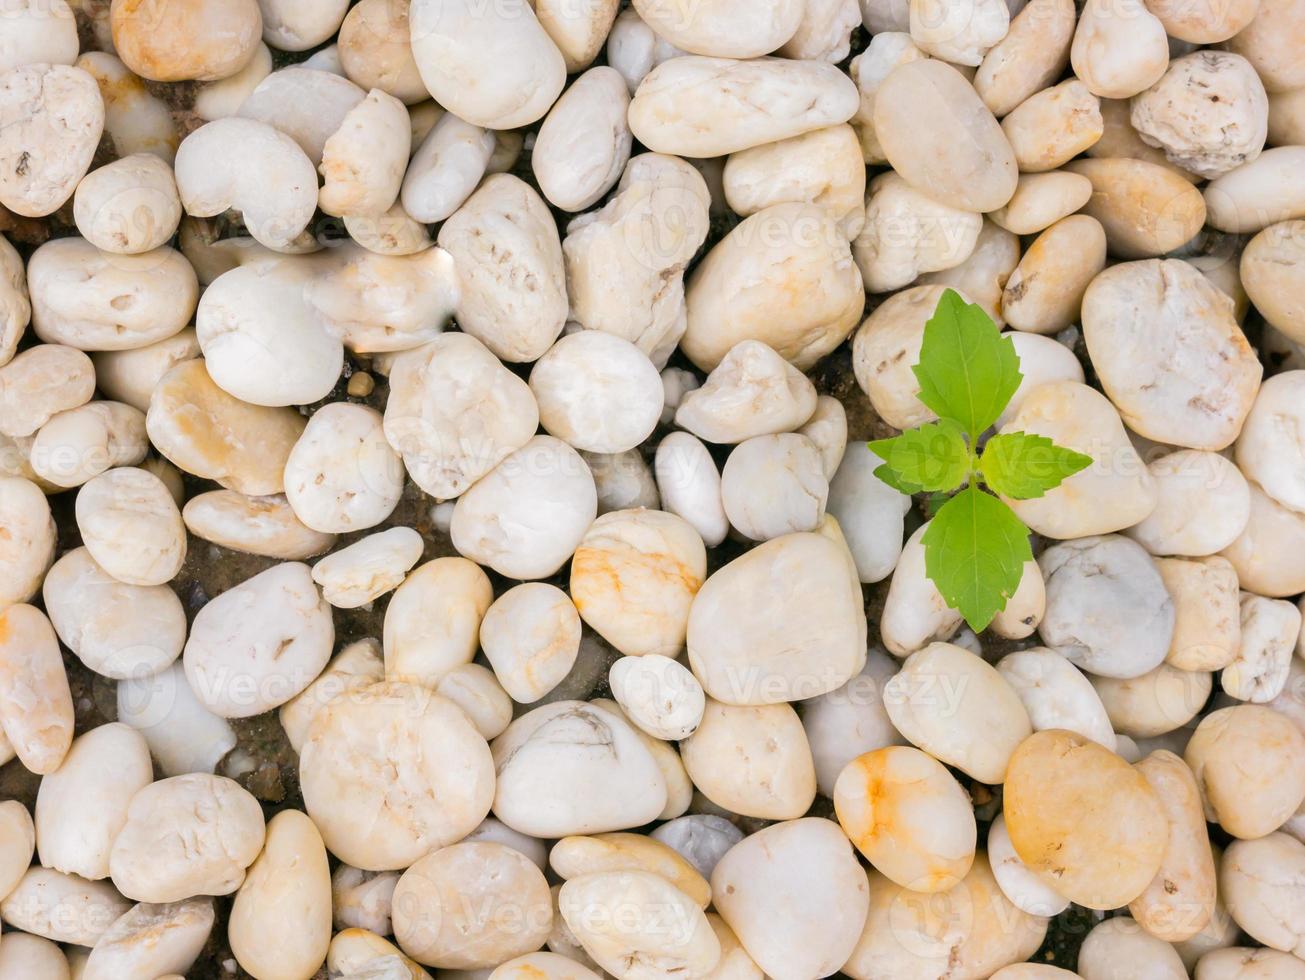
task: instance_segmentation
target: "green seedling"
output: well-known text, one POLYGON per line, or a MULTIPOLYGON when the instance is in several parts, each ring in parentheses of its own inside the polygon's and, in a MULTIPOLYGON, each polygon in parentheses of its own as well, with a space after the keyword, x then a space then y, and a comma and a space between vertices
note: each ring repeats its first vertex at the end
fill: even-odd
POLYGON ((950 607, 958 610, 974 631, 984 630, 1018 587, 1025 562, 1032 559, 1028 529, 1003 500, 1037 498, 1093 463, 1092 457, 1058 446, 1046 437, 1017 431, 993 435, 980 447, 981 436, 994 424, 1022 382, 1018 356, 1010 337, 1003 337, 990 317, 978 305, 966 303, 956 291, 947 289, 925 328, 919 363, 912 368, 920 385, 919 400, 940 419, 892 438, 869 442, 869 447, 884 463, 875 470, 875 475, 904 494, 929 493, 935 512, 923 538, 926 572, 950 607))

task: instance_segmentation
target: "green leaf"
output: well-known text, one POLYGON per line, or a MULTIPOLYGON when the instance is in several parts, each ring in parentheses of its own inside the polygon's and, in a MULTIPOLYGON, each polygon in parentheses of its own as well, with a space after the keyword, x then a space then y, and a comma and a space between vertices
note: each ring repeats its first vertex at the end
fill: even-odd
POLYGON ((1057 445, 1047 437, 1021 432, 994 435, 986 444, 980 462, 980 470, 987 485, 996 493, 1015 499, 1035 498, 1056 487, 1065 479, 1091 465, 1093 461, 1091 457, 1057 445))
POLYGON ((1020 384, 1019 358, 1009 337, 1002 337, 997 327, 980 306, 966 303, 954 290, 946 289, 933 315, 926 323, 919 362, 913 369, 921 387, 919 400, 941 417, 955 420, 973 440, 995 422, 1020 384))
POLYGON ((941 507, 923 535, 926 572, 950 607, 958 610, 975 632, 985 629, 996 613, 1003 609, 1020 582, 1024 563, 1032 559, 1027 529, 1006 504, 971 484, 941 507))
POLYGON ((910 495, 921 492, 923 488, 905 481, 885 463, 877 467, 873 472, 875 476, 892 488, 903 494, 910 495))
POLYGON ((945 419, 903 432, 900 436, 870 442, 868 446, 884 463, 901 485, 916 487, 914 491, 949 491, 960 485, 969 474, 972 460, 960 428, 952 421, 945 419))

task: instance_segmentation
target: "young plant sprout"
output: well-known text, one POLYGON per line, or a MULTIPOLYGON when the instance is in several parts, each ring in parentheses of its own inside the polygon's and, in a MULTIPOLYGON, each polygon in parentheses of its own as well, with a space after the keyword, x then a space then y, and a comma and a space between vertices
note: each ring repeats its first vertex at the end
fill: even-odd
POLYGON ((869 442, 869 448, 885 462, 874 471, 880 479, 906 494, 929 492, 941 501, 924 536, 926 572, 950 607, 958 610, 975 632, 985 628, 1018 587, 1025 562, 1032 559, 1028 529, 1001 498, 1025 499, 1038 497, 1093 463, 1091 457, 1057 445, 1046 437, 1020 432, 995 434, 980 446, 981 437, 1002 413, 1023 379, 1014 345, 978 305, 966 303, 956 291, 947 289, 926 325, 919 362, 912 369, 920 384, 919 400, 940 418, 892 438, 869 442))

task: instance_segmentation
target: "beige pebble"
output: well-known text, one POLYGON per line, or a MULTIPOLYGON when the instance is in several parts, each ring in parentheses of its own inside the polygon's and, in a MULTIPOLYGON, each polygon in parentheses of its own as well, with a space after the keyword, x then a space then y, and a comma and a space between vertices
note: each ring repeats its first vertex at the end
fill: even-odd
POLYGON ((1181 670, 1166 662, 1141 675, 1125 679, 1092 675, 1091 680, 1117 732, 1136 738, 1155 737, 1181 728, 1196 717, 1211 692, 1213 681, 1210 672, 1181 670))
POLYGON ((1226 232, 1255 233, 1277 222, 1305 217, 1305 199, 1296 176, 1305 160, 1305 146, 1285 146, 1268 149, 1254 160, 1210 182, 1203 191, 1210 226, 1226 232))
POLYGON ((339 216, 376 214, 388 210, 397 199, 408 160, 410 133, 408 115, 402 103, 393 96, 374 89, 346 114, 339 127, 324 143, 320 168, 325 183, 319 192, 319 205, 325 213, 339 216))
POLYGON ((30 605, 14 604, 0 612, 0 725, 23 766, 35 774, 53 773, 61 764, 71 745, 73 729, 73 706, 67 678, 55 631, 41 611, 30 605))
POLYGON ((1155 256, 1173 250, 1193 237, 1206 220, 1206 203, 1198 199, 1200 192, 1172 170, 1145 161, 1122 158, 1076 160, 1064 168, 1088 178, 1093 183, 1093 195, 1082 211, 1102 222, 1112 254, 1131 259, 1155 256))
POLYGON ((10 933, 0 949, 0 976, 6 980, 24 980, 31 977, 41 977, 47 980, 70 980, 69 962, 58 945, 44 938, 23 933, 10 933))
POLYGON ((119 720, 139 730, 146 740, 161 772, 166 776, 213 772, 221 760, 237 744, 236 734, 227 720, 212 713, 197 698, 187 682, 182 663, 175 662, 162 671, 147 677, 135 676, 119 681, 117 695, 117 708, 119 720))
POLYGON ((488 812, 494 792, 493 764, 485 741, 460 708, 427 689, 403 683, 387 682, 356 690, 321 707, 309 725, 307 740, 300 753, 300 775, 306 807, 334 856, 364 870, 392 870, 407 867, 425 853, 461 839, 481 822, 488 812))
POLYGON ((393 893, 400 876, 399 871, 369 872, 341 863, 331 875, 333 917, 335 928, 342 932, 348 929, 361 929, 384 935, 391 934, 391 914, 393 893))
POLYGON ((1216 869, 1209 842, 1199 788, 1191 771, 1178 755, 1162 750, 1149 755, 1136 766, 1158 795, 1170 827, 1167 846, 1157 875, 1142 893, 1130 903, 1129 911, 1142 928, 1155 937, 1171 943, 1190 939, 1205 928, 1213 914, 1216 900, 1216 869))
POLYGON ((128 806, 135 793, 152 782, 152 767, 148 746, 136 729, 113 722, 93 729, 75 739, 60 768, 42 778, 36 801, 35 822, 39 859, 42 866, 93 880, 109 877, 110 853, 115 838, 126 822, 128 806))
POLYGON ((1282 92, 1276 92, 1269 95, 1268 144, 1272 146, 1300 145, 1305 142, 1305 86, 1282 92))
MULTIPOLYGON (((166 162, 172 163, 180 138, 170 107, 161 99, 152 94, 143 81, 129 70, 117 56, 102 50, 84 52, 75 64, 95 79, 105 106, 104 129, 118 155, 125 156, 138 152, 154 153, 166 162)), ((106 49, 111 49, 111 45, 102 45, 106 49)))
POLYGON ((364 0, 349 9, 340 27, 338 35, 339 54, 345 74, 356 84, 367 90, 378 88, 410 105, 429 98, 411 49, 409 37, 409 3, 390 0, 364 0))
POLYGON ((464 711, 482 737, 489 740, 502 733, 512 721, 513 702, 499 683, 491 670, 479 664, 472 663, 458 666, 442 677, 436 690, 442 696, 453 702, 464 711))
POLYGON ((1275 327, 1294 340, 1305 339, 1305 290, 1302 286, 1302 271, 1305 267, 1305 221, 1295 220, 1272 225, 1260 232, 1246 245, 1240 261, 1240 279, 1250 300, 1258 311, 1275 327))
POLYGON ((833 821, 813 817, 772 825, 750 836, 726 854, 712 873, 712 888, 718 912, 738 937, 747 952, 768 977, 785 978, 828 975, 848 960, 865 923, 870 891, 847 838, 833 821))
POLYGON ((1056 650, 1036 647, 1007 654, 996 665, 997 671, 1014 689, 1028 713, 1033 730, 1064 729, 1083 736, 1109 749, 1115 750, 1116 736, 1106 709, 1089 679, 1056 650))
POLYGON ((92 172, 79 183, 74 198, 74 215, 79 231, 95 246, 110 252, 132 254, 149 251, 167 243, 175 233, 181 217, 181 206, 172 172, 167 162, 150 153, 139 153, 124 157, 92 172))
POLYGON ((949 4, 933 0, 910 0, 909 23, 912 38, 921 49, 934 57, 958 66, 978 66, 986 52, 1005 37, 1009 28, 1010 12, 1004 0, 968 0, 960 4, 949 4))
POLYGON ((121 58, 137 75, 158 81, 200 80, 204 81, 225 78, 240 70, 254 53, 262 32, 262 20, 256 0, 189 0, 165 11, 156 11, 141 0, 114 0, 111 12, 114 47, 121 58))
POLYGON ((583 875, 616 871, 639 871, 660 875, 689 897, 701 908, 709 907, 711 898, 710 887, 707 881, 687 860, 666 844, 652 838, 632 833, 612 833, 593 836, 573 836, 557 841, 550 853, 549 862, 554 871, 565 880, 583 875))
POLYGON ((1201 787, 1207 820, 1215 821, 1236 838, 1253 839, 1272 832, 1294 813, 1305 795, 1305 735, 1284 715, 1259 705, 1241 704, 1217 710, 1203 718, 1188 743, 1184 757, 1201 787))
POLYGON ((160 780, 140 789, 131 799, 125 824, 114 840, 110 861, 113 883, 129 899, 159 903, 174 902, 198 895, 225 895, 234 892, 245 878, 245 870, 259 854, 265 839, 264 818, 258 801, 231 779, 204 773, 193 773, 160 780))
POLYGON ((1290 980, 1301 975, 1299 958, 1277 950, 1260 947, 1234 947, 1212 950, 1201 957, 1197 967, 1197 980, 1235 980, 1240 977, 1257 977, 1266 980, 1290 980))
POLYGON ((215 920, 214 904, 211 898, 192 898, 177 903, 160 905, 138 904, 112 924, 96 944, 87 961, 80 980, 112 980, 119 977, 137 975, 158 975, 161 980, 170 975, 160 971, 185 971, 191 968, 207 942, 215 920))
POLYGON ((1033 95, 1008 114, 1002 121, 1002 129, 1010 143, 1021 173, 1038 173, 1052 170, 1076 156, 1099 140, 1104 130, 1097 97, 1081 81, 1071 79, 1033 95))
POLYGON ((1305 516, 1280 504, 1251 481, 1250 486, 1251 500, 1248 522, 1241 535, 1220 554, 1234 565, 1242 587, 1248 591, 1272 597, 1288 597, 1305 589, 1305 565, 1300 546, 1305 540, 1305 516))
POLYGON ((1034 872, 1050 876, 1055 888, 1076 903, 1093 908, 1116 908, 1138 897, 1161 866, 1169 831, 1160 799, 1140 773, 1110 751, 1070 732, 1051 730, 1033 734, 1015 751, 1005 780, 1003 810, 1011 839, 1019 856, 1034 872))
POLYGON ((324 598, 335 608, 358 608, 399 586, 410 568, 420 559, 424 543, 419 533, 409 527, 394 527, 367 536, 321 560, 313 568, 313 580, 321 587, 324 598))
POLYGON ((8 895, 17 885, 30 866, 34 852, 35 842, 35 831, 32 817, 25 805, 17 800, 0 801, 0 838, 3 842, 3 848, 0 852, 0 899, 8 895))
POLYGON ((152 397, 145 422, 151 443, 165 456, 185 472, 206 479, 214 479, 228 489, 251 495, 276 494, 284 490, 283 472, 287 458, 307 423, 294 409, 251 406, 227 394, 214 383, 201 359, 179 363, 161 379, 152 397))
POLYGON ((853 341, 853 368, 858 384, 868 396, 875 410, 888 424, 901 429, 912 428, 935 419, 936 415, 918 400, 919 384, 911 369, 919 360, 925 326, 946 289, 940 285, 913 287, 893 295, 875 309, 860 326, 853 341))
POLYGON ((1150 87, 1163 75, 1169 60, 1169 50, 1164 26, 1146 7, 1142 0, 1121 0, 1115 4, 1102 0, 1092 0, 1083 7, 1071 47, 1071 62, 1074 73, 1094 95, 1104 98, 1129 98, 1150 87))
POLYGON ((482 620, 493 599, 492 586, 487 576, 475 563, 459 557, 441 557, 425 563, 409 574, 391 598, 385 614, 383 638, 387 679, 433 687, 450 670, 473 659, 482 620))
POLYGON ((100 566, 116 579, 130 585, 147 586, 160 585, 172 579, 182 567, 186 552, 185 529, 175 502, 163 481, 148 471, 133 467, 117 467, 92 478, 79 489, 76 502, 77 525, 87 550, 100 566))
POLYGON ((1028 248, 1008 280, 1002 297, 1002 312, 1007 324, 1016 329, 1045 334, 1055 333, 1078 321, 1084 293, 1106 264, 1106 236, 1100 223, 1092 217, 1079 214, 1061 219, 1042 232, 1028 248))
POLYGON ((1015 193, 1008 204, 990 215, 991 220, 1008 231, 1022 235, 1041 232, 1081 208, 1091 198, 1092 186, 1086 177, 1065 171, 1055 170, 1049 172, 1022 174, 1015 193))
POLYGON ((0 369, 0 432, 16 438, 34 435, 53 415, 85 404, 93 396, 96 383, 94 365, 83 351, 58 344, 38 344, 21 352, 0 369))
POLYGON ((0 904, 0 913, 6 926, 56 942, 92 947, 115 921, 131 907, 109 882, 93 881, 34 865, 0 904))
POLYGON ((327 966, 330 973, 338 973, 343 977, 360 977, 364 980, 430 980, 430 975, 418 964, 403 954, 399 948, 380 935, 361 928, 340 930, 332 939, 328 951, 327 966))
POLYGON ((296 980, 314 974, 326 958, 332 930, 331 882, 326 849, 314 824, 301 810, 283 810, 268 822, 265 844, 235 896, 228 925, 230 949, 242 968, 261 980, 296 980))
POLYGON ((581 638, 580 618, 570 598, 554 585, 531 582, 517 585, 503 593, 486 610, 480 625, 480 644, 498 679, 515 701, 526 705, 538 701, 566 677, 576 660, 581 638))
POLYGON ((922 539, 930 522, 926 522, 914 531, 901 548, 894 568, 880 623, 880 639, 889 652, 899 657, 906 657, 936 640, 949 640, 963 622, 961 614, 947 605, 936 585, 926 574, 925 551, 922 539))
POLYGON ((920 285, 934 285, 949 286, 971 301, 979 305, 999 327, 1005 326, 1000 306, 1005 285, 1018 263, 1020 256, 1020 240, 1016 235, 1000 227, 991 221, 985 221, 981 229, 973 252, 965 261, 950 269, 923 274, 919 279, 920 285))
POLYGON ((1143 141, 1131 124, 1131 99, 1101 98, 1100 109, 1104 126, 1102 137, 1086 151, 1088 157, 1100 159, 1131 159, 1154 164, 1168 170, 1190 183, 1195 184, 1201 180, 1198 176, 1182 169, 1169 161, 1162 150, 1143 141))
POLYGON ((60 64, 33 64, 5 70, 0 87, 0 159, 4 176, 0 181, 0 203, 20 216, 37 217, 53 213, 70 198, 90 164, 104 126, 105 108, 95 78, 82 69, 60 64))
POLYGON ((292 747, 299 753, 303 748, 312 720, 321 709, 333 699, 367 687, 384 679, 384 669, 380 645, 375 639, 366 638, 349 644, 338 652, 311 684, 279 709, 278 718, 292 747))
POLYGON ((1012 17, 1006 36, 987 51, 974 78, 973 87, 996 117, 1005 116, 1030 97, 1045 89, 1060 77, 1068 63, 1070 46, 1076 23, 1076 11, 1064 0, 1033 0, 1012 17))
POLYGON ((1161 980, 1181 980, 1188 974, 1172 945, 1145 932, 1131 919, 1121 916, 1104 921, 1094 927, 1088 934, 1080 948, 1077 969, 1083 980, 1107 980, 1131 974, 1161 980))
MULTIPOLYGON (((794 61, 776 58, 735 61, 729 58, 689 55, 662 62, 641 81, 629 108, 629 125, 638 141, 655 152, 697 157, 712 157, 732 153, 848 121, 860 103, 855 85, 833 65, 817 61, 794 61)), ((785 0, 790 7, 801 10, 797 5, 785 0)))
POLYGON ((615 18, 619 4, 618 0, 585 0, 577 5, 563 0, 543 0, 536 5, 536 13, 542 26, 562 53, 568 73, 573 73, 588 67, 601 49, 615 18))
POLYGON ((817 404, 815 388, 805 376, 764 343, 756 340, 743 340, 730 349, 699 387, 685 394, 674 416, 677 425, 712 443, 739 443, 757 436, 794 430, 809 420, 817 404))
POLYGON ((597 202, 616 184, 629 159, 632 139, 626 120, 629 96, 624 79, 613 67, 599 66, 582 74, 553 106, 540 128, 531 157, 531 165, 544 196, 556 206, 570 212, 582 211, 597 202))
POLYGON ((746 218, 712 249, 691 275, 686 292, 688 325, 680 347, 699 369, 714 369, 732 348, 742 340, 760 340, 803 371, 841 343, 859 321, 866 300, 861 279, 847 240, 830 212, 818 204, 786 203, 766 208, 746 218))
POLYGON ((250 496, 231 490, 216 490, 196 495, 187 501, 182 511, 183 521, 191 534, 225 548, 282 560, 302 560, 330 550, 337 536, 316 531, 301 523, 283 495, 250 496))
POLYGON ((1271 948, 1291 953, 1299 958, 1305 950, 1305 923, 1302 919, 1301 873, 1305 866, 1305 845, 1281 833, 1271 833, 1259 839, 1234 841, 1224 854, 1220 869, 1219 885, 1227 907, 1237 925, 1254 939, 1271 948))
POLYGON ((990 826, 987 838, 987 858, 1000 892, 1019 910, 1033 916, 1052 916, 1064 911, 1070 904, 1069 899, 1064 897, 1048 882, 1047 878, 1030 870, 1016 852, 1007 830, 1004 815, 999 813, 990 826))
POLYGON ((1148 10, 1160 20, 1169 35, 1176 39, 1196 44, 1212 44, 1227 40, 1247 26, 1255 16, 1259 6, 1259 0, 1244 0, 1198 9, 1173 0, 1150 0, 1146 4, 1148 10))
MULTIPOLYGON (((259 83, 240 106, 237 115, 240 119, 253 120, 273 127, 300 147, 315 169, 322 163, 325 144, 340 129, 347 115, 365 100, 366 92, 341 75, 339 70, 331 71, 306 62, 276 70, 259 83)), ((389 138, 375 147, 377 158, 391 158, 395 147, 389 138)))
POLYGON ((1225 558, 1214 556, 1196 561, 1173 558, 1156 559, 1156 568, 1173 600, 1175 611, 1175 626, 1166 663, 1185 671, 1210 671, 1223 669, 1235 656, 1240 644, 1240 623, 1237 572, 1225 558))
POLYGON ((806 737, 795 710, 783 703, 755 706, 735 706, 708 699, 700 725, 683 743, 681 749, 686 769, 697 788, 717 805, 740 815, 776 820, 794 819, 805 813, 815 797, 816 785, 814 766, 806 737))
MULTIPOLYGON (((886 159, 874 128, 874 107, 878 89, 891 71, 900 64, 929 57, 912 40, 904 23, 900 29, 885 30, 873 35, 866 49, 853 58, 849 66, 849 74, 858 87, 860 98, 859 108, 850 122, 858 136, 865 163, 885 163, 886 159)), ((909 16, 906 10, 907 4, 902 3, 904 17, 909 16)))
POLYGON ((1154 482, 1158 497, 1156 509, 1149 516, 1125 532, 1155 555, 1189 556, 1196 557, 1211 555, 1230 545, 1246 527, 1250 509, 1250 490, 1246 479, 1236 465, 1220 454, 1199 450, 1180 450, 1155 459, 1147 468, 1154 482))
POLYGON ((396 507, 403 490, 403 465, 383 434, 381 413, 369 407, 345 402, 327 404, 313 413, 287 459, 284 472, 286 498, 300 520, 309 527, 325 533, 340 533, 368 529, 384 521, 396 507))
POLYGON ((1285 600, 1270 599, 1249 593, 1241 593, 1241 639, 1237 654, 1220 674, 1220 683, 1225 693, 1239 700, 1260 703, 1270 702, 1283 692, 1301 628, 1301 614, 1296 605, 1285 600))
POLYGON ((97 385, 102 393, 109 398, 129 405, 147 413, 152 392, 164 375, 173 367, 182 362, 200 357, 201 351, 195 330, 188 328, 181 332, 142 347, 116 351, 97 351, 92 356, 95 367, 97 385))
POLYGON ((1238 33, 1228 40, 1228 49, 1249 59, 1267 89, 1274 92, 1288 90, 1305 86, 1305 58, 1301 54, 1300 41, 1305 25, 1302 13, 1294 4, 1280 0, 1261 0, 1251 19, 1238 33))
POLYGON ((1008 203, 1017 186, 1018 170, 1012 149, 994 117, 962 75, 944 62, 928 59, 903 65, 882 82, 876 97, 874 126, 889 162, 902 177, 928 195, 949 206, 977 212, 992 211, 1008 203))
POLYGON ((750 58, 771 53, 791 39, 801 23, 804 6, 793 0, 781 0, 766 11, 758 11, 737 0, 710 0, 687 11, 666 0, 640 0, 634 6, 639 15, 656 33, 682 49, 699 54, 733 58, 750 58))
POLYGON ((35 475, 60 488, 77 487, 113 467, 136 465, 144 460, 148 444, 145 434, 144 416, 135 408, 117 402, 95 401, 54 415, 38 432, 31 445, 29 460, 35 475))

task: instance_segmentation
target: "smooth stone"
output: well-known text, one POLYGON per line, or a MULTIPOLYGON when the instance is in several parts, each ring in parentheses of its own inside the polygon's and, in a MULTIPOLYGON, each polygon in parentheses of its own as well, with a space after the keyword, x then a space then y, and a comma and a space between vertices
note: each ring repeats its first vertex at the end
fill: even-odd
POLYGON ((1149 161, 1118 157, 1076 160, 1067 163, 1063 169, 1088 178, 1093 184, 1093 195, 1081 211, 1100 222, 1105 231, 1111 254, 1124 259, 1155 257, 1171 251, 1191 240, 1200 230, 1207 217, 1207 207, 1198 190, 1174 170, 1149 161))
POLYGON ((1236 569, 1219 555, 1193 561, 1175 558, 1157 559, 1156 568, 1175 606, 1175 627, 1166 662, 1180 670, 1209 671, 1223 669, 1235 656, 1240 644, 1239 594, 1236 569))
POLYGON ((113 400, 125 403, 143 412, 147 412, 152 392, 164 375, 179 363, 200 357, 202 353, 195 331, 189 327, 181 332, 142 347, 118 351, 98 351, 91 356, 95 366, 96 384, 104 395, 113 400))
POLYGON ((115 0, 110 11, 114 49, 132 71, 144 78, 164 82, 191 80, 207 81, 225 78, 238 72, 253 56, 261 36, 262 22, 258 3, 253 0, 188 0, 162 11, 153 9, 143 0, 115 0))
POLYGON ((292 747, 298 752, 302 751, 312 720, 321 709, 333 699, 370 686, 385 679, 380 645, 375 639, 367 638, 349 644, 339 651, 310 685, 279 709, 278 718, 292 747))
POLYGON ((1106 266, 1107 240, 1101 224, 1092 217, 1079 214, 1061 219, 1040 233, 1024 253, 1008 280, 1002 298, 1002 314, 1007 324, 1014 329, 1042 334, 1055 334, 1079 321, 1084 294, 1106 266))
POLYGON ((582 211, 596 203, 616 184, 630 156, 632 138, 626 119, 630 96, 623 78, 613 67, 599 66, 583 73, 556 102, 540 127, 531 158, 531 165, 544 196, 555 206, 570 212, 582 211))
POLYGON ((1302 272, 1305 268, 1305 221, 1295 220, 1272 225, 1257 234, 1244 248, 1239 267, 1240 280, 1250 301, 1269 323, 1297 342, 1305 338, 1305 291, 1302 287, 1302 272))
POLYGON ((48 619, 39 609, 27 604, 13 604, 0 612, 0 727, 22 766, 32 773, 43 775, 56 771, 67 755, 72 741, 74 722, 73 702, 56 634, 48 619))
POLYGON ((1002 228, 1019 235, 1037 234, 1077 211, 1087 203, 1092 194, 1092 184, 1086 177, 1063 170, 1053 170, 1049 172, 1021 174, 1015 193, 1008 204, 989 215, 990 219, 1002 228))
MULTIPOLYGON (((93 881, 34 865, 23 876, 17 885, 0 904, 0 913, 6 926, 56 942, 80 946, 93 947, 113 923, 131 907, 109 882, 93 881)), ((11 936, 2 941, 7 944, 11 936)))
POLYGON ((57 530, 46 496, 35 482, 19 476, 0 476, 0 518, 8 534, 0 540, 0 567, 5 571, 0 580, 0 607, 28 601, 37 593, 55 556, 57 530))
POLYGON ((985 53, 973 81, 975 90, 996 117, 1005 116, 1028 98, 1052 85, 1062 74, 1069 61, 1069 52, 1076 25, 1077 11, 1065 0, 1032 0, 1012 17, 1006 35, 985 53))
MULTIPOLYGON (((1250 510, 1250 489, 1246 479, 1236 465, 1219 453, 1197 450, 1180 450, 1155 459, 1147 468, 1153 480, 1158 498, 1156 509, 1146 518, 1125 532, 1154 555, 1201 557, 1211 555, 1231 545, 1246 527, 1250 510)), ((1254 407, 1248 421, 1254 417, 1254 407)), ((1240 437, 1237 446, 1244 445, 1240 437)))
POLYGON ((570 597, 555 586, 539 582, 529 582, 512 587, 498 597, 487 609, 480 625, 479 642, 499 681, 514 701, 525 705, 537 701, 562 682, 575 664, 581 641, 581 620, 570 597))
POLYGON ((1034 731, 1064 729, 1085 737, 1108 749, 1115 750, 1116 740, 1111 718, 1089 679, 1056 651, 1041 647, 1035 647, 1006 655, 994 666, 1016 692, 1028 713, 1034 731))
POLYGON ((94 77, 83 69, 59 64, 31 64, 6 70, 0 92, 0 170, 4 175, 0 182, 0 204, 21 216, 40 217, 58 210, 73 194, 77 184, 90 165, 104 127, 105 107, 94 77))
POLYGON ((906 657, 936 640, 950 640, 962 623, 962 614, 947 605, 936 585, 927 575, 924 545, 922 539, 929 525, 926 521, 913 532, 902 547, 885 600, 880 622, 880 639, 888 651, 898 657, 906 657))
POLYGON ((1149 88, 1161 78, 1169 64, 1169 47, 1163 24, 1147 8, 1142 0, 1121 0, 1116 5, 1104 0, 1088 0, 1079 18, 1070 51, 1070 60, 1074 75, 1082 81, 1092 93, 1102 98, 1120 99, 1129 98, 1149 88))
POLYGON ((1030 915, 1043 916, 1059 915, 1070 905, 1069 900, 1056 891, 1043 877, 1030 870, 1016 853, 1007 830, 1004 815, 999 813, 990 826, 987 841, 987 856, 993 876, 1001 892, 1019 910, 1030 915))
POLYGON ((687 521, 699 534, 706 546, 714 547, 723 541, 729 529, 721 496, 721 478, 711 454, 701 440, 688 432, 673 432, 658 444, 654 461, 654 472, 663 508, 687 521))
POLYGON ((420 559, 425 543, 416 529, 406 527, 392 527, 367 536, 319 561, 313 568, 312 577, 322 590, 323 598, 336 608, 358 608, 395 589, 402 583, 407 573, 420 559))
POLYGON ((1181 670, 1166 662, 1136 677, 1120 678, 1092 675, 1090 679, 1117 732, 1132 738, 1152 738, 1181 729, 1195 718, 1208 699, 1213 685, 1211 672, 1181 670))
POLYGON ((795 432, 753 437, 741 443, 732 450, 722 470, 722 500, 726 514, 735 530, 751 540, 762 541, 790 533, 815 530, 822 520, 828 495, 828 483, 819 451, 811 440, 795 432))
POLYGON ((1287 682, 1292 658, 1301 630, 1301 614, 1296 605, 1286 600, 1271 599, 1244 592, 1241 598, 1241 639, 1237 654, 1225 667, 1220 676, 1220 683, 1225 693, 1238 700, 1259 703, 1269 702, 1281 694, 1287 682))
POLYGON ((1302 56, 1299 43, 1305 24, 1301 12, 1295 5, 1277 0, 1261 0, 1250 21, 1227 42, 1228 49, 1249 59, 1267 89, 1272 92, 1285 91, 1305 86, 1305 60, 1302 56))
POLYGON ((182 511, 182 518, 190 534, 224 548, 281 560, 302 560, 328 551, 335 543, 336 535, 315 531, 300 522, 284 495, 249 496, 232 490, 215 490, 196 495, 187 501, 182 511))
POLYGON ((161 585, 171 580, 181 569, 186 553, 186 534, 179 510, 167 486, 153 473, 134 467, 116 467, 92 478, 79 489, 75 506, 77 525, 87 551, 106 572, 123 583, 145 587, 161 585))
POLYGON ((190 970, 207 942, 215 920, 214 904, 210 898, 192 898, 176 903, 155 905, 146 903, 136 905, 110 926, 90 952, 80 980, 115 980, 120 977, 147 975, 161 977, 190 970))
POLYGON ((1268 597, 1285 597, 1295 595, 1305 588, 1305 567, 1301 547, 1305 540, 1305 516, 1278 503, 1256 484, 1248 481, 1251 495, 1249 517, 1243 533, 1219 554, 1232 563, 1243 588, 1268 597))
POLYGON ((96 385, 95 369, 89 357, 80 350, 59 344, 38 344, 20 353, 0 369, 0 431, 14 439, 34 435, 53 415, 81 406, 92 399, 96 385))
POLYGON ((743 340, 733 347, 708 375, 701 386, 685 394, 674 416, 676 424, 707 441, 717 443, 739 443, 758 436, 795 430, 809 420, 818 402, 814 385, 797 369, 764 343, 756 340, 743 340))
POLYGON ((853 242, 853 254, 869 293, 889 292, 914 282, 920 274, 946 270, 960 265, 973 253, 983 224, 981 214, 942 204, 909 184, 898 174, 892 171, 878 175, 870 184, 870 192, 865 202, 865 224, 853 242))
POLYGON ((221 760, 237 743, 236 734, 227 720, 209 711, 197 698, 186 680, 183 665, 174 662, 171 666, 152 676, 127 678, 118 682, 117 709, 119 720, 139 730, 146 740, 152 756, 165 776, 177 776, 194 772, 211 774, 221 760))
POLYGON ((857 569, 858 576, 863 583, 877 582, 890 575, 902 551, 904 518, 911 505, 910 498, 884 483, 873 472, 883 462, 860 441, 853 441, 848 446, 841 463, 829 483, 827 512, 838 520, 857 569))
POLYGON ((1271 948, 1291 953, 1299 959, 1305 950, 1305 923, 1302 919, 1300 875, 1305 866, 1305 845, 1281 833, 1272 833, 1258 840, 1234 841, 1225 852, 1220 868, 1219 885, 1229 912, 1237 925, 1254 939, 1271 948))
POLYGON ((1106 980, 1133 972, 1160 980, 1181 980, 1188 975, 1180 957, 1172 945, 1149 934, 1127 917, 1116 917, 1098 924, 1088 934, 1080 948, 1077 969, 1084 980, 1106 980))

